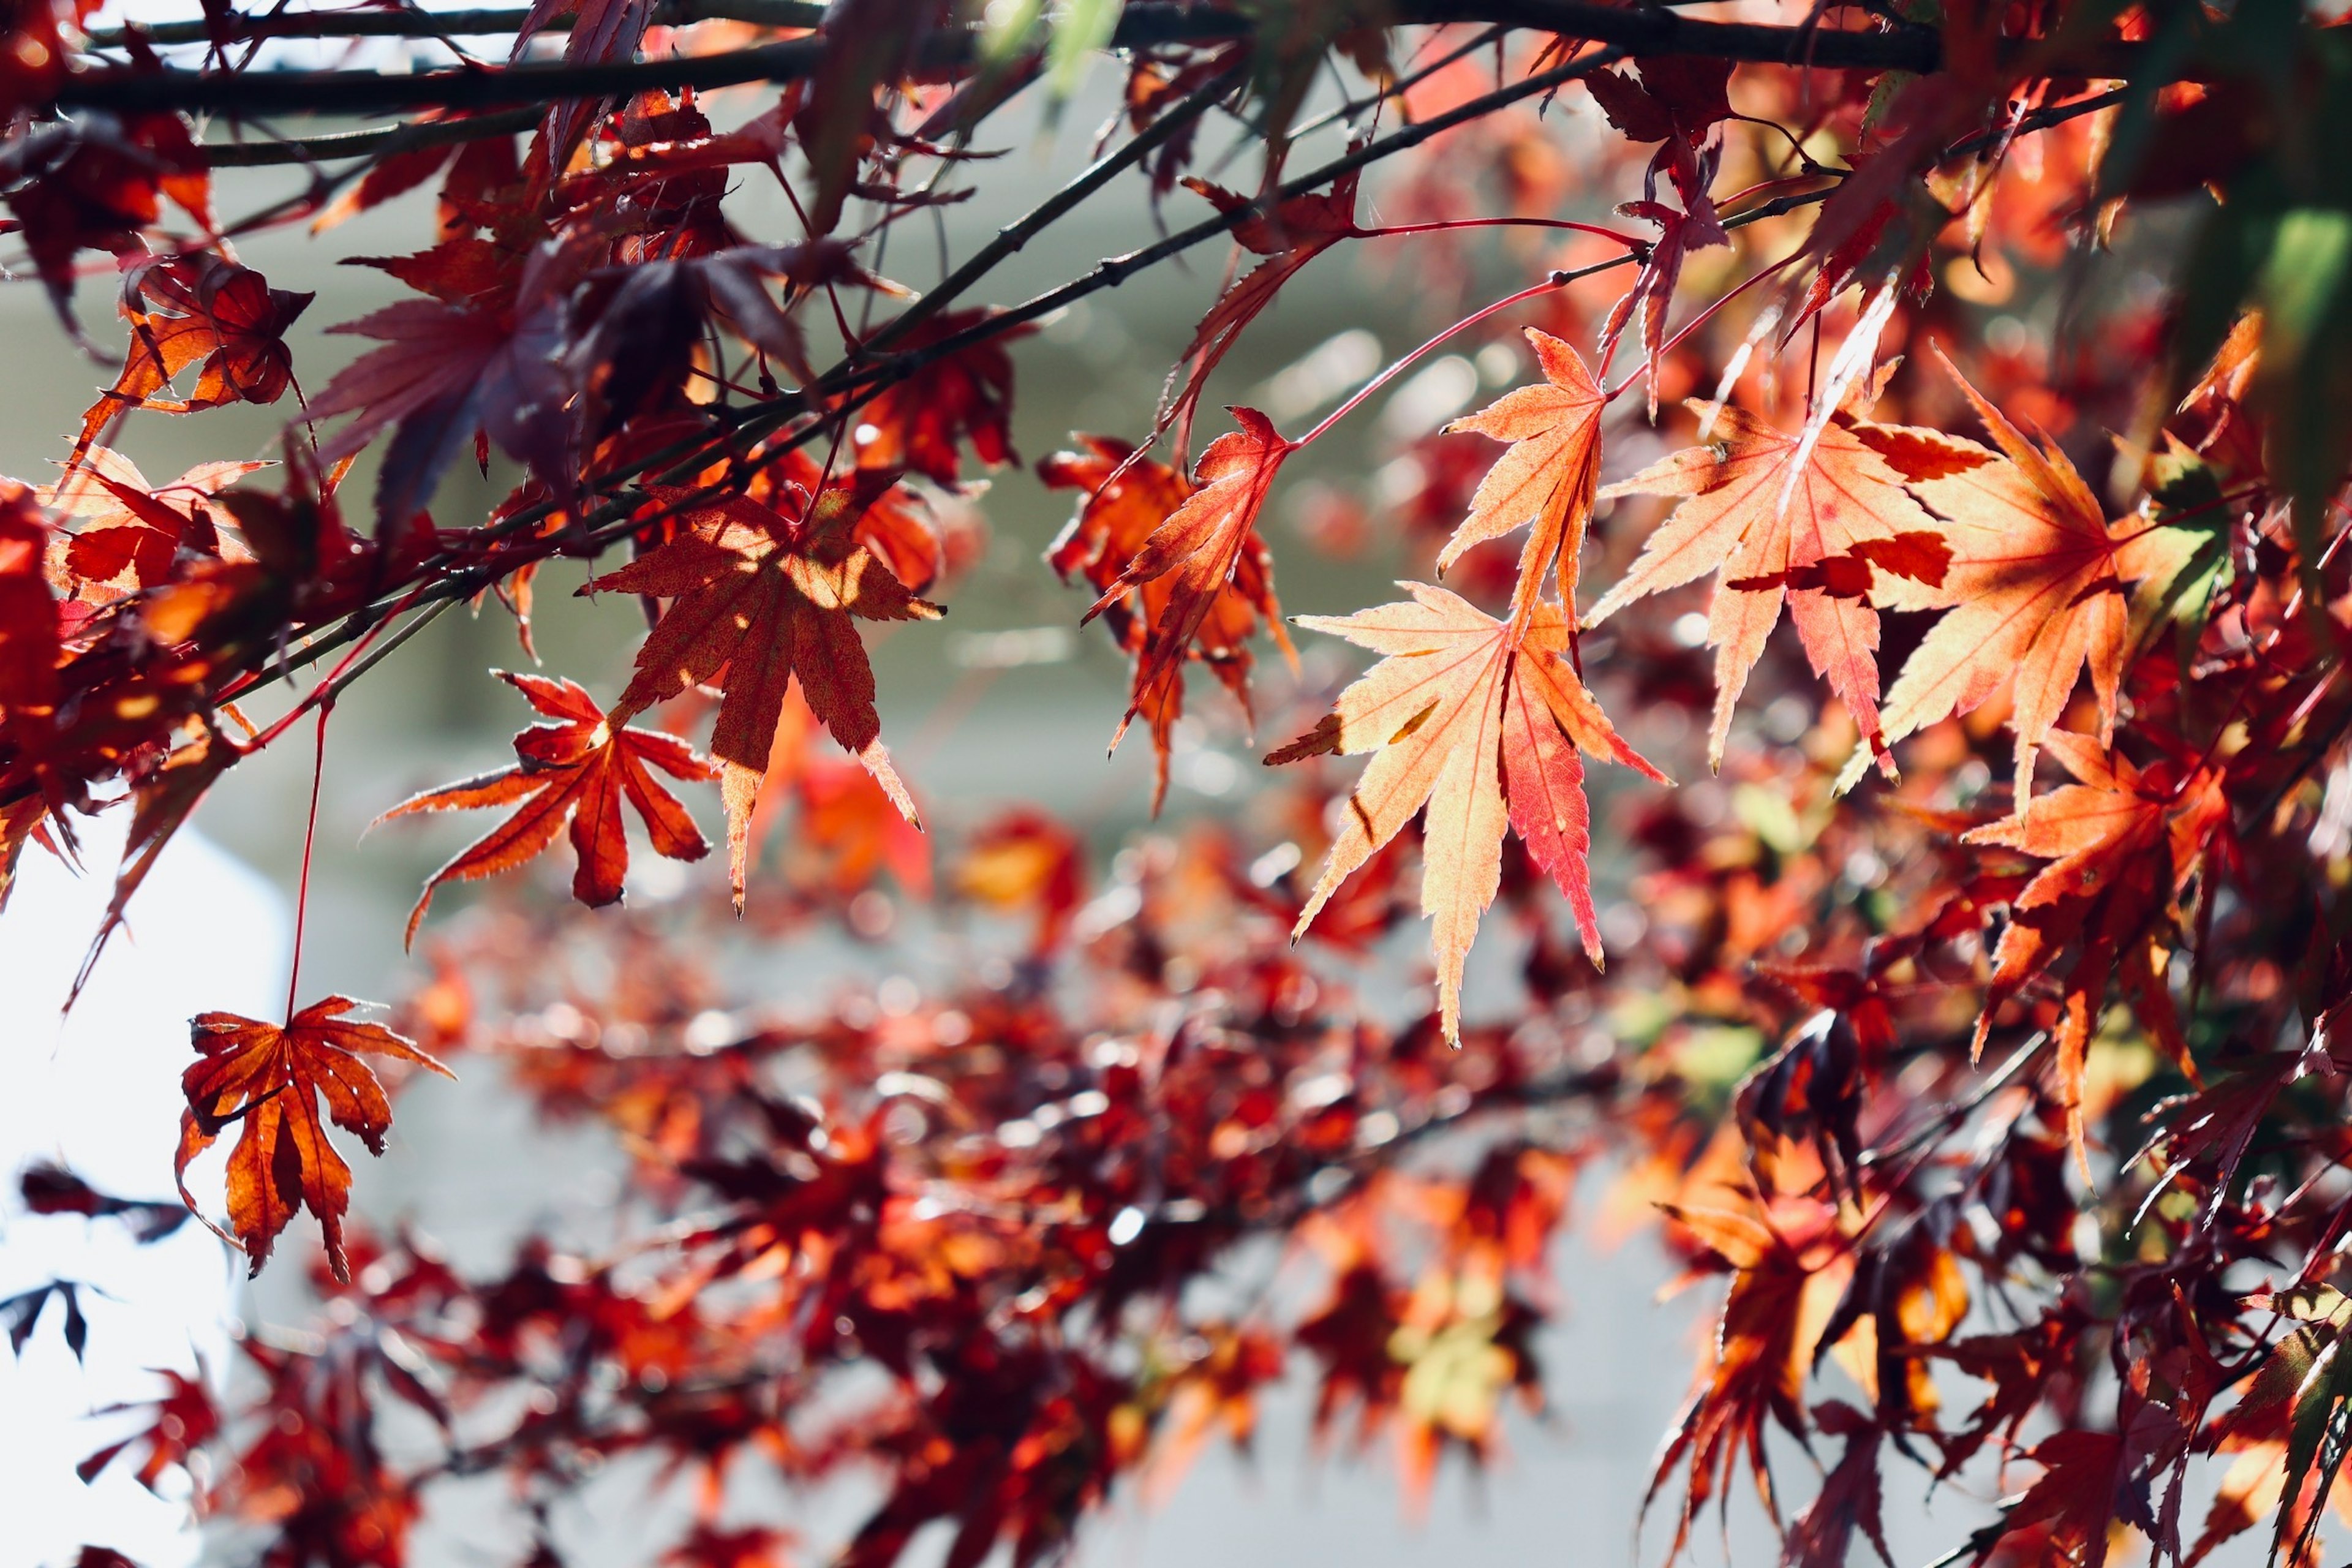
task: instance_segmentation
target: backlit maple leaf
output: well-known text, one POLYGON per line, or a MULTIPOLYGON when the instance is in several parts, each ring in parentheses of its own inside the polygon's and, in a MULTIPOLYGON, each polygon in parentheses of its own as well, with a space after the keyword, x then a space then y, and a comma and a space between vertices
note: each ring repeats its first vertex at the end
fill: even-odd
POLYGON ((1596 493, 1604 396, 1580 358, 1568 343, 1535 328, 1525 333, 1546 376, 1546 384, 1514 389, 1485 410, 1453 422, 1446 433, 1473 432, 1513 444, 1479 482, 1469 513, 1436 558, 1441 575, 1472 547, 1527 524, 1531 531, 1524 548, 1514 601, 1515 611, 1539 594, 1546 572, 1557 562, 1562 603, 1572 602, 1577 564, 1596 493))
POLYGON ((620 721, 696 684, 717 683, 724 691, 709 749, 722 768, 722 791, 730 823, 730 872, 739 904, 742 896, 746 833, 788 691, 796 679, 810 708, 841 746, 857 757, 910 823, 918 818, 912 801, 881 743, 872 669, 853 618, 898 621, 939 618, 941 609, 910 593, 854 533, 857 517, 887 485, 887 477, 862 473, 855 483, 826 487, 797 521, 746 497, 730 498, 684 510, 680 536, 586 585, 581 592, 622 592, 673 601, 637 654, 635 676, 613 713, 620 721))
POLYGON ((378 822, 424 812, 514 805, 514 815, 430 876, 410 917, 404 940, 411 944, 437 889, 447 881, 480 879, 517 867, 547 849, 569 819, 576 862, 573 896, 591 907, 616 903, 622 895, 629 852, 621 809, 624 798, 636 810, 657 853, 679 860, 699 859, 709 849, 702 835, 672 794, 652 774, 655 768, 682 780, 709 780, 717 771, 682 741, 659 731, 616 726, 582 687, 567 679, 498 671, 553 724, 537 724, 515 736, 517 765, 414 796, 381 815, 378 822))
POLYGON ((224 1012, 207 1012, 192 1020, 192 1038, 200 1058, 182 1075, 186 1101, 175 1165, 181 1197, 194 1210, 186 1184, 187 1165, 234 1123, 243 1123, 226 1173, 229 1231, 221 1233, 246 1252, 257 1275, 277 1237, 300 1207, 308 1206, 320 1224, 329 1261, 338 1280, 348 1278, 341 1226, 352 1173, 327 1136, 319 1100, 325 1098, 328 1121, 360 1136, 372 1153, 381 1154, 391 1119, 390 1103, 361 1053, 395 1058, 454 1078, 441 1063, 382 1026, 356 1022, 346 1016, 362 1005, 338 994, 295 1012, 284 1027, 224 1012))
MULTIPOLYGON (((1255 524, 1281 465, 1295 448, 1259 411, 1238 406, 1232 411, 1242 429, 1223 435, 1203 452, 1192 477, 1192 488, 1150 533, 1086 614, 1087 622, 1119 605, 1129 595, 1166 579, 1163 600, 1140 644, 1129 708, 1111 741, 1114 751, 1138 713, 1152 714, 1155 734, 1172 719, 1184 661, 1232 586, 1248 592, 1241 578, 1245 559, 1263 556, 1255 524)), ((1274 626, 1277 611, 1268 577, 1259 577, 1263 596, 1254 606, 1274 626)), ((1182 491, 1163 479, 1159 487, 1170 496, 1182 491)))
POLYGON ((1339 695, 1335 710, 1316 731, 1266 757, 1271 765, 1321 752, 1378 752, 1358 784, 1320 877, 1293 931, 1302 935, 1339 885, 1424 807, 1423 911, 1432 917, 1442 1019, 1448 1038, 1458 1040, 1462 968, 1479 921, 1498 889, 1505 825, 1515 827, 1570 902, 1587 953, 1598 963, 1602 952, 1588 884, 1589 825, 1578 747, 1663 780, 1619 735, 1582 686, 1568 658, 1568 626, 1554 605, 1537 600, 1523 627, 1497 620, 1445 589, 1408 583, 1412 598, 1339 617, 1300 617, 1300 624, 1337 635, 1386 657, 1339 695))
MULTIPOLYGON (((2061 716, 2087 663, 2101 718, 2100 741, 2111 742, 2128 641, 2126 584, 2168 574, 2179 565, 2179 535, 2131 518, 2111 525, 2103 508, 2062 450, 2031 441, 1944 361, 2000 449, 1998 453, 1958 438, 1937 437, 1931 462, 1913 474, 1912 491, 1943 520, 1936 524, 1950 552, 1942 587, 1950 609, 1926 636, 1886 695, 1881 718, 1889 742, 1946 718, 1970 712, 2005 685, 2014 685, 2015 784, 2021 800, 2030 792, 2033 755, 2061 716)), ((1848 787, 1863 769, 1858 755, 1838 782, 1848 787)), ((1909 449, 1916 456, 1932 451, 1919 441, 1909 449)))
POLYGON ((130 349, 117 380, 87 411, 68 468, 72 468, 134 407, 184 414, 243 402, 266 405, 278 401, 292 383, 291 355, 283 335, 313 299, 313 294, 270 288, 263 275, 208 251, 152 258, 125 270, 118 310, 131 328, 130 349), (196 380, 183 398, 167 395, 173 382, 194 366, 196 380))
POLYGON ((2142 1021, 2192 1082, 2197 1077, 2167 986, 2167 910, 2202 862, 2207 845, 2229 820, 2220 773, 2201 765, 2180 778, 2164 768, 2144 773, 2085 735, 2053 730, 2042 737, 2048 749, 2077 781, 2030 800, 2015 816, 1965 833, 1963 844, 2004 846, 2050 861, 2019 896, 1994 957, 1994 971, 1975 1035, 1980 1051, 1997 1010, 2073 947, 2074 954, 2063 983, 2063 1007, 2056 1030, 2057 1100, 2066 1110, 2070 1140, 2087 1170, 2081 1093, 2091 1032, 2103 1007, 2109 979, 2118 968, 2142 1021))
POLYGON ((268 464, 257 461, 219 461, 198 464, 164 486, 152 486, 129 459, 105 447, 86 449, 76 468, 57 484, 40 490, 42 502, 70 516, 79 525, 64 548, 60 587, 95 603, 163 584, 183 544, 197 545, 216 553, 205 500, 268 464))
POLYGON ((1709 742, 1710 765, 1721 764, 1733 709, 1786 603, 1815 673, 1824 677, 1852 712, 1870 751, 1885 758, 1876 654, 1881 631, 1877 606, 1919 608, 1941 603, 1948 552, 1936 522, 1904 487, 1905 476, 1873 445, 1874 428, 1841 413, 1827 424, 1811 447, 1744 410, 1726 407, 1717 416, 1717 440, 1683 450, 1601 492, 1602 500, 1636 493, 1686 497, 1647 542, 1632 571, 1593 606, 1585 624, 1597 624, 1636 599, 1682 584, 1719 567, 1724 574, 1710 608, 1708 639, 1717 648, 1717 697, 1709 742))
MULTIPOLYGON (((1180 469, 1139 455, 1132 446, 1112 438, 1083 436, 1084 450, 1058 452, 1040 460, 1036 470, 1046 486, 1083 490, 1087 498, 1048 551, 1047 562, 1066 579, 1075 572, 1100 591, 1118 582, 1154 532, 1182 508, 1195 490, 1180 469)), ((1230 578, 1216 589, 1185 650, 1185 657, 1205 662, 1248 714, 1252 657, 1246 643, 1263 623, 1287 657, 1292 653, 1275 595, 1271 553, 1255 529, 1244 530, 1230 578)), ((1165 679, 1141 658, 1155 627, 1165 618, 1181 579, 1169 574, 1133 587, 1104 611, 1107 624, 1120 646, 1136 658, 1130 698, 1150 726, 1155 751, 1154 813, 1165 796, 1172 730, 1182 710, 1183 685, 1181 678, 1165 679)))
MULTIPOLYGON (((856 458, 860 468, 911 470, 949 488, 961 478, 960 444, 968 443, 979 462, 992 468, 1018 459, 1009 436, 1014 371, 1005 344, 1031 329, 1013 329, 932 361, 875 399, 858 416, 856 458)), ((914 353, 984 321, 986 313, 977 310, 940 313, 892 343, 893 352, 914 353)))

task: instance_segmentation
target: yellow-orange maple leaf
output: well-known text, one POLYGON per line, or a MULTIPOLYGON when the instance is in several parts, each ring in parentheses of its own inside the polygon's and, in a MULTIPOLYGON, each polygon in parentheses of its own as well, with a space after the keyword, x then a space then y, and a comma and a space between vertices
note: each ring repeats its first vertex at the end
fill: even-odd
POLYGON ((1423 911, 1432 918, 1443 1025, 1448 1038, 1458 1041, 1463 965, 1481 916, 1498 890, 1505 826, 1514 826, 1570 900, 1587 952, 1597 963, 1602 957, 1589 891, 1589 831, 1578 747, 1664 780, 1616 732, 1569 664, 1567 622, 1549 601, 1530 600, 1524 625, 1500 621, 1444 588, 1408 583, 1411 598, 1339 617, 1300 617, 1300 624, 1340 637, 1386 657, 1340 694, 1333 712, 1312 732, 1266 758, 1270 765, 1320 752, 1376 752, 1349 800, 1347 816, 1293 935, 1303 933, 1346 878, 1423 810, 1423 911))
MULTIPOLYGON (((2098 706, 2102 743, 2111 742, 2129 636, 2126 584, 2177 570, 2184 535, 2132 520, 2111 525, 2103 508, 2061 449, 2034 444, 1945 362, 2000 450, 1946 437, 1935 446, 1932 470, 1915 475, 1911 489, 1937 514, 1950 556, 1943 589, 1952 608, 1926 636, 1886 695, 1882 720, 1890 742, 1948 717, 1969 712, 2013 681, 2016 791, 2021 802, 2030 792, 2034 754, 2063 713, 2087 663, 2098 706)), ((1838 781, 1848 788, 1863 770, 1859 754, 1838 781)))
POLYGON ((1830 420, 1808 452, 1800 439, 1742 410, 1726 407, 1717 415, 1716 441, 1683 450, 1601 492, 1601 500, 1636 493, 1686 497, 1650 538, 1631 573, 1592 606, 1585 624, 1597 624, 1636 599, 1687 583, 1719 566, 1724 573, 1708 614, 1708 640, 1717 649, 1717 698, 1709 742, 1709 763, 1720 766, 1733 708, 1786 603, 1815 673, 1824 678, 1852 713, 1871 752, 1886 756, 1878 704, 1879 607, 1924 608, 1942 603, 1947 549, 1933 520, 1904 486, 1905 477, 1873 443, 1877 429, 1842 413, 1830 420))
POLYGON ((1601 423, 1606 398, 1571 346, 1535 328, 1525 333, 1546 377, 1546 384, 1517 388, 1480 412, 1453 422, 1447 433, 1474 432, 1512 444, 1482 479, 1473 497, 1470 512, 1436 559, 1441 575, 1471 547, 1529 525, 1514 599, 1515 615, 1538 596, 1546 572, 1557 562, 1561 603, 1572 602, 1577 564, 1595 498, 1601 455, 1601 423))

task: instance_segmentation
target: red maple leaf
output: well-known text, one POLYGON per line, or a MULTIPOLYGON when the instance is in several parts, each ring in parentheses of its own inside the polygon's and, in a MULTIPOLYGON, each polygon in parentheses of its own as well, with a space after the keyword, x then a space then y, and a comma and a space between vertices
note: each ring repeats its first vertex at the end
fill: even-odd
POLYGON ((444 1065, 382 1026, 355 1022, 346 1016, 361 1005, 343 996, 331 996, 293 1014, 283 1027, 225 1012, 202 1013, 192 1023, 193 1042, 201 1058, 182 1075, 186 1101, 175 1165, 182 1199, 197 1210, 185 1184, 187 1165, 232 1125, 243 1122, 227 1167, 228 1230, 214 1229, 248 1255, 251 1273, 258 1273, 277 1237, 302 1206, 320 1222, 329 1263, 338 1279, 349 1278, 341 1237, 352 1173, 328 1137, 319 1109, 322 1095, 333 1124, 358 1134, 373 1153, 381 1155, 391 1118, 389 1100, 360 1054, 390 1056, 454 1078, 444 1065))
POLYGON ((377 822, 424 812, 515 805, 514 815, 432 874, 409 918, 404 940, 411 943, 437 889, 446 881, 485 879, 521 865, 549 847, 568 819, 576 864, 572 895, 587 906, 610 905, 622 898, 629 855, 621 806, 625 799, 637 812, 657 853, 675 859, 694 861, 709 851, 700 831, 652 770, 683 780, 709 780, 717 771, 680 740, 659 731, 616 726, 583 688, 567 679, 498 671, 553 724, 537 724, 515 736, 516 766, 418 795, 382 814, 377 822))

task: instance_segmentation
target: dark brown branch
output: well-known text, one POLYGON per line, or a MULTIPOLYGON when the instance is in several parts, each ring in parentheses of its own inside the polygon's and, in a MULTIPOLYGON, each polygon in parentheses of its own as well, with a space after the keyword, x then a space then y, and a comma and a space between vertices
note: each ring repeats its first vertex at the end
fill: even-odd
POLYGON ((283 140, 205 144, 206 163, 213 168, 275 166, 393 154, 530 130, 542 118, 540 109, 525 108, 449 120, 422 121, 360 131, 283 140))
MULTIPOLYGON (((499 68, 465 68, 397 77, 362 70, 234 73, 91 71, 68 79, 56 100, 61 107, 132 110, 183 110, 229 115, 371 112, 423 108, 480 109, 691 87, 700 89, 804 78, 821 68, 827 48, 822 37, 777 42, 717 55, 594 65, 530 63, 499 68)), ((1940 47, 1934 36, 1916 31, 1861 31, 1695 20, 1670 11, 1596 6, 1575 0, 1406 0, 1383 19, 1402 24, 1484 23, 1546 30, 1607 45, 1633 57, 1692 56, 1834 68, 1891 68, 1929 73, 1940 66, 1940 47)), ((1218 41, 1248 35, 1249 18, 1227 10, 1144 2, 1127 7, 1112 41, 1115 47, 1218 41)), ((2114 46, 2048 58, 2022 45, 2019 67, 2034 74, 2128 75, 2144 56, 2136 46, 2114 46)), ((916 39, 909 51, 912 68, 952 71, 974 61, 979 35, 958 28, 916 39)))
MULTIPOLYGON (((210 22, 194 20, 95 30, 87 38, 91 48, 120 48, 135 37, 157 47, 247 42, 275 38, 339 38, 389 37, 421 39, 511 35, 520 30, 530 14, 529 8, 499 6, 436 11, 297 12, 268 15, 237 15, 226 19, 216 35, 210 22)), ((680 26, 709 20, 730 20, 772 26, 813 29, 821 26, 826 7, 820 0, 663 0, 652 15, 656 25, 680 26)), ((569 32, 576 18, 567 14, 551 19, 541 30, 556 33, 569 32)))

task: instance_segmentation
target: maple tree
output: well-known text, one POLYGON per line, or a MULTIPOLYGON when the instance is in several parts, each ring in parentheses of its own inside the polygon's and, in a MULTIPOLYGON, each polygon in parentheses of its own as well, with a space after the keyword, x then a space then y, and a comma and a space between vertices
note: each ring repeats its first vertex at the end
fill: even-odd
MULTIPOLYGON (((694 1516, 659 1562, 764 1568, 806 1546, 729 1500, 740 1467, 812 1489, 856 1469, 877 1485, 835 1562, 885 1568, 930 1531, 953 1564, 1056 1560, 1115 1496, 1159 1497, 1210 1441, 1249 1442, 1266 1392, 1303 1374, 1319 1434, 1388 1435, 1416 1493, 1448 1457, 1482 1464, 1547 1384, 1535 1336, 1563 1307, 1548 1263, 1588 1177, 1720 1295, 1647 1500, 1667 1554, 1749 1489, 1793 1568, 1887 1556, 1906 1474, 1977 1510, 1943 1562, 2191 1564, 2239 1539, 2305 1568, 2352 1510, 2344 1122, 2352 1080, 2352 27, 2291 1, 1605 5, 1575 0, 594 0, 446 15, 376 4, 118 21, 82 0, 23 0, 0 19, 0 195, 9 243, 105 376, 47 473, 0 481, 0 898, 26 855, 77 857, 93 815, 129 819, 93 960, 174 836, 257 754, 310 735, 311 799, 284 1016, 196 1016, 172 1204, 38 1163, 13 1175, 26 1210, 161 1241, 193 1212, 255 1270, 299 1245, 321 1310, 305 1335, 244 1334, 233 1376, 176 1373, 80 1467, 172 1489, 265 1565, 398 1568, 445 1489, 502 1474, 542 1567, 581 1553, 571 1515, 617 1457, 697 1481, 694 1516), (974 571, 1035 332, 1150 268, 1222 254, 1158 393, 1035 462, 1073 513, 1038 571, 1129 665, 1111 746, 1140 720, 1157 818, 1194 727, 1273 763, 1244 810, 1175 810, 1130 839, 1024 805, 971 820, 900 721, 870 651, 1001 584, 974 571), (633 654, 628 679, 500 671, 535 712, 509 766, 368 812, 501 814, 426 881, 404 933, 431 965, 385 1023, 302 990, 303 908, 339 700, 456 605, 504 605, 532 663, 535 595, 560 578, 633 654), (378 1152, 411 1081, 603 1127, 626 1175, 602 1253, 527 1226, 500 1267, 460 1269, 418 1233, 363 1223, 337 1129, 378 1152), (1351 261, 1423 341, 1376 372, 1234 387, 1235 353, 1351 261), (331 330, 364 343, 313 365, 314 298, 239 258, 250 236, 417 219, 413 251, 356 258, 405 293, 331 330), (926 986, 762 995, 758 959, 816 937, 887 944, 899 906, 923 906, 953 966, 926 986), (1035 176, 990 155, 1108 90, 1110 113, 1076 174, 959 255, 942 210, 1035 176), (1013 300, 998 269, 1080 210, 1134 190, 1152 215, 1129 247, 1013 300), (237 405, 282 413, 282 438, 151 482, 135 458, 155 425, 237 405), (1319 551, 1398 563, 1396 595, 1286 624, 1276 592, 1322 604, 1319 551), (73 300, 111 261, 120 335, 89 342, 73 300), (541 896, 541 854, 569 834, 572 903, 541 896), (320 63, 369 38, 416 70, 320 63), (501 493, 478 508, 446 479, 468 464, 501 493), (295 172, 250 212, 244 169, 295 172), (1472 971, 1482 925, 1516 973, 1472 971)), ((89 1282, 57 1279, 0 1300, 12 1351, 51 1325, 80 1354, 89 1282)))

